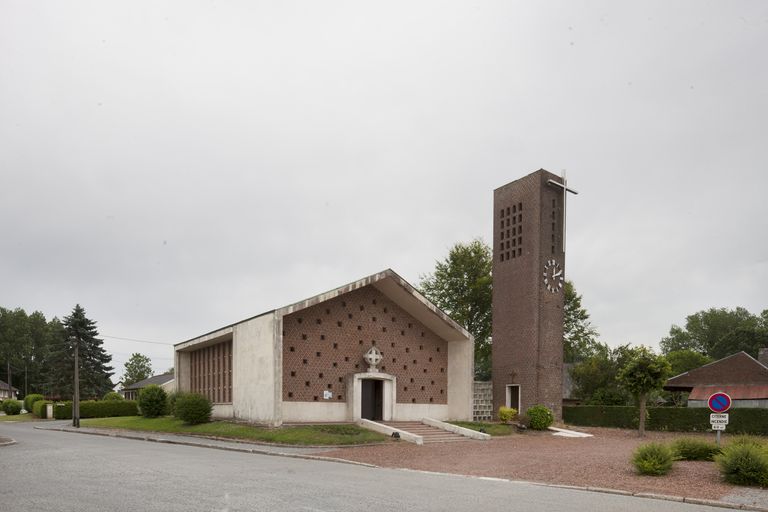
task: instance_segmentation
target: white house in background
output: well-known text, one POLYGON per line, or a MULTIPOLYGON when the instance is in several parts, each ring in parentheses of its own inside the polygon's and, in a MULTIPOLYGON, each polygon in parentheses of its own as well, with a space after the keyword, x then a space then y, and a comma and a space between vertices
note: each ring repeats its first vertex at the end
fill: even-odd
POLYGON ((9 386, 9 384, 5 382, 0 380, 0 400, 11 398, 17 398, 19 390, 17 388, 9 386))
POLYGON ((120 393, 128 400, 134 400, 138 399, 139 391, 143 388, 150 385, 158 385, 168 393, 175 391, 175 380, 173 374, 164 374, 150 377, 127 386, 124 386, 120 393))

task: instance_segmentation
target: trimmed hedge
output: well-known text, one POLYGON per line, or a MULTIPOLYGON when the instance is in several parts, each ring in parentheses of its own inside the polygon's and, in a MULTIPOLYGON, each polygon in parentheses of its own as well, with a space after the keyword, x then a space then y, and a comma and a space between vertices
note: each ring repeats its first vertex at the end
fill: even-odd
MULTIPOLYGON (((124 416, 138 416, 138 409, 136 401, 80 401, 80 418, 94 418, 124 416)), ((72 419, 72 401, 54 404, 54 415, 55 419, 72 419)))
POLYGON ((34 402, 32 412, 34 416, 45 419, 47 416, 47 412, 46 405, 52 403, 51 401, 43 400, 39 400, 34 402))
MULTIPOLYGON (((563 406, 563 419, 565 423, 575 425, 634 429, 638 427, 639 416, 638 409, 632 406, 563 406)), ((705 408, 654 407, 647 409, 648 415, 646 426, 647 430, 692 432, 699 431, 712 431, 709 419, 710 410, 705 408)), ((729 411, 730 415, 728 429, 728 433, 738 433, 764 435, 768 435, 768 409, 748 408, 736 408, 729 411)))
POLYGON ((24 409, 29 412, 32 412, 33 410, 34 403, 45 398, 42 394, 28 394, 24 399, 24 409))

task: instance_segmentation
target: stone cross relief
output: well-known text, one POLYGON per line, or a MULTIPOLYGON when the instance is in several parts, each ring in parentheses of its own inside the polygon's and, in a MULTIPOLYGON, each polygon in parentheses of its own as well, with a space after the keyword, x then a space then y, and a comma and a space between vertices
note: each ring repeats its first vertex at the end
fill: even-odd
POLYGON ((378 372, 377 365, 382 361, 383 357, 380 351, 374 346, 363 356, 363 357, 366 362, 369 365, 368 372, 378 372))

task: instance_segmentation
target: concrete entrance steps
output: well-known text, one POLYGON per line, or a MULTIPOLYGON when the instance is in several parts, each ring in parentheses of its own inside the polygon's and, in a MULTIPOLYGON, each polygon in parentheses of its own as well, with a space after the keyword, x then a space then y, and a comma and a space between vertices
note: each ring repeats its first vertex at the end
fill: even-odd
POLYGON ((431 443, 467 441, 471 439, 466 437, 434 427, 425 424, 417 421, 405 421, 401 422, 379 422, 392 428, 410 433, 422 437, 424 444, 431 443))

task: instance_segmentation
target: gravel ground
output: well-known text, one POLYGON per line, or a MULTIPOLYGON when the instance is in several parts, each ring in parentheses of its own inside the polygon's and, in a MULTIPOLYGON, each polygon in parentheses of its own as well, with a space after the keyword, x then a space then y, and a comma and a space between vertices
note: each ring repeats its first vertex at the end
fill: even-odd
MULTIPOLYGON (((646 438, 638 439, 636 431, 601 428, 581 428, 578 430, 594 434, 592 438, 569 438, 557 437, 545 432, 531 432, 504 437, 497 437, 488 442, 478 441, 430 444, 419 446, 403 442, 395 445, 351 448, 324 452, 319 455, 369 463, 385 467, 402 468, 570 485, 599 487, 631 491, 710 499, 720 499, 738 488, 722 481, 713 462, 677 461, 672 470, 666 477, 641 476, 636 473, 629 460, 634 449, 641 443, 652 441, 668 441, 684 435, 676 433, 646 432, 646 438)), ((699 434, 711 439, 713 435, 699 434)))

